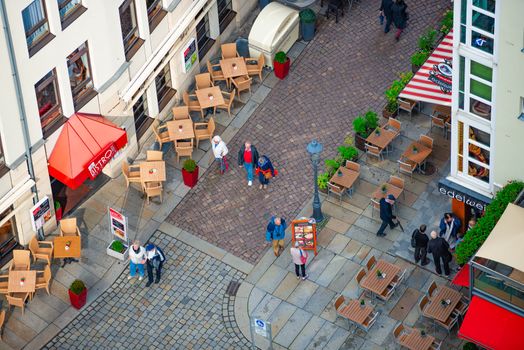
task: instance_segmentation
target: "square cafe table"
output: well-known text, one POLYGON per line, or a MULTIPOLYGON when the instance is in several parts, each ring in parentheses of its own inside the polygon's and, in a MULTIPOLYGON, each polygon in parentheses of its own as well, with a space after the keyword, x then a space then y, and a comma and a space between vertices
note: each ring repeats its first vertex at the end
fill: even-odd
POLYGON ((199 102, 201 108, 203 109, 216 107, 216 106, 225 104, 222 94, 222 92, 218 86, 214 86, 212 87, 195 90, 195 93, 199 102))
POLYGON ((8 293, 31 293, 35 291, 36 279, 36 270, 13 270, 9 271, 8 284, 8 293), (21 278, 25 278, 25 281, 23 285, 20 284, 21 278))
POLYGON ((173 120, 166 123, 168 130, 169 138, 171 141, 187 139, 193 139, 195 136, 193 128, 193 123, 191 119, 185 119, 181 120, 173 120))
POLYGON ((397 266, 383 260, 379 260, 372 270, 368 272, 368 273, 364 279, 361 283, 361 287, 366 289, 377 295, 382 295, 383 293, 391 283, 395 277, 400 273, 401 269, 397 266), (379 270, 386 276, 382 278, 377 277, 377 272, 379 270))
POLYGON ((359 173, 355 171, 353 171, 345 167, 341 166, 338 170, 332 177, 330 181, 335 184, 343 187, 347 189, 351 188, 358 177, 359 173), (337 174, 339 170, 343 174, 339 175, 337 174))
POLYGON ((351 300, 346 307, 345 307, 340 311, 340 315, 359 325, 363 325, 366 318, 370 316, 373 310, 372 307, 366 304, 366 305, 362 307, 359 300, 351 300))
POLYGON ((237 57, 233 58, 225 59, 220 60, 220 66, 223 74, 226 79, 232 78, 240 76, 244 76, 248 74, 246 65, 243 57, 237 57), (235 69, 233 65, 236 65, 236 69, 235 69))
POLYGON ((59 258, 63 259, 70 258, 81 258, 81 236, 58 236, 54 238, 54 250, 53 254, 54 258, 59 258), (70 247, 66 248, 67 244, 70 247))
POLYGON ((372 198, 380 200, 381 198, 385 198, 390 194, 394 195, 395 198, 398 199, 404 190, 389 183, 384 183, 380 185, 379 185, 377 189, 373 192, 372 197, 372 198), (385 184, 387 191, 384 193, 382 190, 382 188, 385 184))
POLYGON ((433 343, 435 339, 433 336, 428 335, 422 336, 419 329, 411 329, 413 330, 402 339, 401 339, 399 344, 411 350, 426 350, 430 349, 430 348, 433 343))
POLYGON ((380 148, 380 149, 384 149, 394 140, 397 135, 398 134, 394 131, 388 130, 384 128, 380 128, 380 129, 377 128, 376 130, 380 130, 380 135, 376 135, 376 131, 374 131, 366 138, 366 142, 376 146, 380 148))
POLYGON ((445 286, 439 286, 436 295, 431 298, 428 306, 424 309, 423 314, 428 317, 435 319, 441 322, 445 323, 446 321, 454 310, 456 306, 461 299, 461 295, 460 292, 445 286), (442 305, 441 300, 449 300, 450 304, 446 305, 442 305))
POLYGON ((165 162, 163 161, 149 161, 140 163, 140 175, 141 181, 146 182, 162 182, 166 181, 166 177, 165 162))
POLYGON ((406 158, 420 166, 432 152, 432 149, 416 141, 413 141, 404 152, 402 155, 402 158, 406 158), (413 147, 416 147, 418 149, 417 153, 413 153, 413 147))

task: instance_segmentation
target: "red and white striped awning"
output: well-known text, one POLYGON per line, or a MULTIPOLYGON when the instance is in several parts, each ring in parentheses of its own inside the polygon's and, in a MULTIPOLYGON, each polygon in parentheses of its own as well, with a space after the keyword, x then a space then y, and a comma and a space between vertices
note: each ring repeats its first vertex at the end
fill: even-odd
POLYGON ((405 98, 417 101, 427 102, 440 105, 451 106, 451 77, 453 45, 453 32, 450 31, 407 85, 399 96, 401 98, 405 98))

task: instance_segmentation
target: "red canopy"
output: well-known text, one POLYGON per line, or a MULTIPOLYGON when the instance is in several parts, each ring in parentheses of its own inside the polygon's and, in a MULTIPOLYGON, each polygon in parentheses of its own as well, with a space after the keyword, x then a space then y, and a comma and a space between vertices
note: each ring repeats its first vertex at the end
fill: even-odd
POLYGON ((460 270, 457 274, 452 281, 452 283, 456 285, 465 287, 469 287, 469 274, 470 268, 469 264, 465 264, 460 270))
POLYGON ((524 327, 524 318, 520 316, 477 296, 473 296, 472 300, 458 334, 462 338, 473 342, 487 349, 524 349, 524 337, 522 334, 524 327))
POLYGON ((74 113, 65 124, 54 148, 48 160, 48 164, 49 174, 72 189, 76 189, 88 178, 92 179, 96 178, 108 162, 113 158, 117 151, 127 144, 127 137, 126 132, 100 115, 81 113, 74 113))

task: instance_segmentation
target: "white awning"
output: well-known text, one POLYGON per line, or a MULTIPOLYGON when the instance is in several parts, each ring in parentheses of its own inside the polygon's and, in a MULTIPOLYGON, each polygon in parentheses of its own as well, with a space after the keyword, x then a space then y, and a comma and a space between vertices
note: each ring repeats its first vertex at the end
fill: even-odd
POLYGON ((486 240, 476 254, 476 256, 492 260, 519 270, 524 272, 524 256, 521 249, 524 245, 524 208, 518 206, 510 203, 486 240))
POLYGON ((0 213, 2 213, 10 207, 13 203, 19 199, 36 184, 28 175, 14 187, 3 196, 0 200, 0 213))

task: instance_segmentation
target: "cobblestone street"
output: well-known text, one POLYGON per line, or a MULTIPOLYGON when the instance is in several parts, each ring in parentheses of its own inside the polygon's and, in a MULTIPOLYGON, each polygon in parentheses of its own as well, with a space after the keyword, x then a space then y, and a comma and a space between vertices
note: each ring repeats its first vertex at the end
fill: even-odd
POLYGON ((233 311, 234 297, 226 294, 226 289, 231 281, 242 281, 246 275, 220 261, 157 230, 150 241, 163 248, 166 253, 166 262, 160 284, 145 288, 147 278, 140 282, 136 279, 129 282, 127 269, 105 293, 85 309, 47 345, 44 349, 145 349, 145 343, 152 349, 187 349, 194 348, 211 349, 240 349, 249 346, 236 324, 233 311))
POLYGON ((337 146, 343 142, 344 136, 351 132, 351 122, 356 115, 370 109, 380 112, 384 104, 383 92, 399 73, 410 70, 409 57, 415 49, 416 39, 427 28, 437 23, 449 1, 445 0, 409 2, 410 22, 400 41, 396 43, 392 33, 385 35, 378 23, 378 1, 357 3, 337 24, 332 20, 319 19, 322 23, 314 40, 309 43, 297 61, 293 62, 290 74, 285 80, 275 85, 271 92, 263 85, 259 88, 269 93, 250 119, 228 144, 231 170, 224 176, 219 176, 213 166, 202 177, 200 182, 183 200, 169 216, 169 222, 214 244, 251 263, 256 263, 264 252, 264 233, 266 221, 271 214, 278 214, 288 218, 294 217, 302 205, 311 195, 313 185, 311 166, 305 147, 310 140, 315 138, 324 144, 323 159, 333 156, 337 146), (269 156, 281 175, 263 193, 257 186, 247 187, 243 170, 236 166, 238 148, 246 140, 251 140, 261 153, 269 156))

